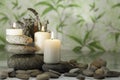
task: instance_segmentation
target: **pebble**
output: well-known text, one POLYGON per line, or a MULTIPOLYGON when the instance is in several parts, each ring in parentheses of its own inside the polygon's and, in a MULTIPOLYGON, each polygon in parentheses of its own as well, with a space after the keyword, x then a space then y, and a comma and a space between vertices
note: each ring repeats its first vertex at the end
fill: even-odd
POLYGON ((29 80, 30 75, 26 74, 16 74, 16 78, 27 80, 29 80))
POLYGON ((49 72, 51 72, 60 76, 61 76, 61 73, 58 72, 53 70, 49 70, 49 72))
POLYGON ((120 76, 120 72, 114 71, 108 71, 106 75, 106 77, 119 77, 120 76))
POLYGON ((31 77, 36 77, 38 75, 43 73, 43 72, 37 69, 33 69, 35 70, 29 70, 25 71, 29 74, 30 74, 31 77))
POLYGON ((88 68, 88 64, 87 64, 80 63, 76 64, 76 67, 81 69, 82 70, 87 69, 88 68))
POLYGON ((94 78, 97 79, 104 79, 105 77, 105 75, 103 74, 94 74, 94 78))
POLYGON ((83 71, 83 73, 85 76, 92 77, 94 73, 93 71, 87 69, 83 71))
POLYGON ((48 74, 44 73, 42 74, 37 75, 36 80, 49 80, 50 78, 50 76, 48 74))
POLYGON ((89 70, 93 71, 94 72, 98 69, 100 68, 95 67, 97 66, 91 65, 90 64, 89 70))
POLYGON ((73 68, 75 69, 72 69, 68 72, 71 73, 78 73, 79 74, 83 72, 78 68, 73 68))
POLYGON ((101 68, 102 66, 106 66, 107 64, 107 62, 102 59, 96 59, 98 60, 94 60, 90 65, 91 67, 93 65, 97 67, 97 68, 101 68))
POLYGON ((33 39, 32 38, 25 35, 7 35, 6 37, 6 41, 11 44, 18 44, 27 45, 32 43, 33 41, 33 39))
POLYGON ((15 54, 10 57, 9 58, 7 64, 8 62, 8 67, 13 68, 16 70, 25 70, 38 69, 42 69, 42 66, 44 62, 43 61, 43 55, 37 54, 15 54))
POLYGON ((97 74, 104 75, 104 71, 101 67, 99 70, 98 68, 95 72, 95 74, 97 74))
POLYGON ((74 66, 76 66, 77 62, 77 60, 73 59, 69 61, 70 64, 74 66))
POLYGON ((26 74, 28 73, 24 70, 16 70, 16 74, 26 74))
POLYGON ((14 54, 34 54, 34 53, 37 49, 36 48, 32 46, 18 45, 7 44, 5 47, 6 51, 11 53, 14 54))
POLYGON ((0 71, 0 79, 6 79, 8 76, 8 72, 4 71, 0 71))
POLYGON ((77 77, 79 75, 76 73, 64 73, 64 76, 71 77, 77 77))
POLYGON ((85 76, 84 76, 80 74, 80 75, 77 76, 77 79, 81 80, 85 80, 85 76))
POLYGON ((49 72, 48 72, 44 72, 50 76, 50 78, 59 78, 61 76, 56 74, 55 73, 49 72))

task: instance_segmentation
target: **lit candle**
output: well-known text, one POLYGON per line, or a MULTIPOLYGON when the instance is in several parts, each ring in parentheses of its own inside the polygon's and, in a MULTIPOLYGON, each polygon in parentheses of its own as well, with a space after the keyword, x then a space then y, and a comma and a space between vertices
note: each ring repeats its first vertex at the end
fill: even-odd
POLYGON ((43 25, 40 33, 40 31, 35 33, 35 45, 37 49, 37 53, 41 53, 40 54, 44 52, 44 42, 46 39, 50 39, 50 33, 49 32, 45 32, 45 29, 43 25))
POLYGON ((6 29, 6 35, 23 35, 23 30, 21 29, 16 29, 16 23, 13 23, 13 27, 12 25, 13 29, 6 29))
POLYGON ((60 61, 60 50, 61 44, 60 40, 56 39, 54 39, 54 35, 52 31, 51 35, 51 39, 46 40, 45 42, 44 55, 44 62, 47 63, 59 63, 60 61))

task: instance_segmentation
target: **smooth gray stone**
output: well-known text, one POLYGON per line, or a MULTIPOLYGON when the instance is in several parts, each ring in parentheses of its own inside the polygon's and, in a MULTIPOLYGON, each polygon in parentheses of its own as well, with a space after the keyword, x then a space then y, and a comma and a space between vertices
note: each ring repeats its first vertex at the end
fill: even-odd
POLYGON ((53 70, 49 70, 49 72, 56 74, 60 76, 61 76, 61 73, 58 72, 53 70))
POLYGON ((68 72, 71 73, 76 73, 80 74, 81 72, 82 71, 78 68, 73 68, 75 69, 72 69, 68 72))
POLYGON ((50 78, 59 78, 61 76, 56 74, 55 73, 49 72, 48 72, 44 72, 50 76, 50 78))
POLYGON ((33 39, 32 38, 25 35, 7 35, 6 37, 6 41, 11 44, 20 44, 27 45, 32 43, 33 41, 33 39))
POLYGON ((37 49, 35 47, 22 45, 17 45, 7 44, 6 47, 5 47, 8 52, 15 54, 34 54, 34 53, 37 49))
POLYGON ((42 69, 43 61, 43 55, 37 54, 15 54, 11 56, 8 60, 8 67, 13 68, 17 70, 25 70, 38 69, 42 69))
POLYGON ((48 74, 45 73, 37 75, 36 79, 39 80, 49 80, 50 78, 50 76, 48 74))
POLYGON ((120 72, 116 71, 108 71, 106 75, 106 77, 120 77, 120 72))
POLYGON ((29 80, 30 76, 31 75, 25 74, 16 74, 16 78, 27 80, 29 80))
POLYGON ((16 70, 16 74, 27 74, 26 70, 16 70))
POLYGON ((76 73, 64 73, 64 76, 71 77, 77 77, 79 75, 76 73))
POLYGON ((47 72, 51 69, 52 70, 62 73, 68 72, 70 69, 75 68, 67 62, 60 62, 62 63, 54 64, 44 64, 42 67, 43 70, 47 72))
POLYGON ((83 73, 85 76, 92 77, 94 73, 93 71, 87 69, 83 71, 83 73))
POLYGON ((6 79, 8 76, 8 72, 4 71, 0 71, 0 79, 6 79))

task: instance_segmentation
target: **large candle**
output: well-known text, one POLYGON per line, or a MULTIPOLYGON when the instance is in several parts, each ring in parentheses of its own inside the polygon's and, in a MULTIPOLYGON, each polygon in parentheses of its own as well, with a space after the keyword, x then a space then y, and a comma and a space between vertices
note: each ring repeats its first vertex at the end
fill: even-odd
POLYGON ((44 55, 44 62, 47 63, 52 63, 50 64, 55 63, 59 63, 60 61, 60 57, 61 59, 60 54, 60 50, 61 44, 60 40, 56 39, 53 39, 53 33, 51 33, 51 39, 46 40, 45 42, 44 55))
POLYGON ((23 35, 23 30, 21 29, 16 29, 16 23, 13 23, 13 29, 6 29, 6 35, 23 35))
POLYGON ((40 33, 40 31, 35 33, 35 45, 37 48, 37 53, 41 53, 40 54, 44 52, 44 42, 46 39, 50 39, 50 33, 48 32, 44 32, 45 30, 43 25, 42 27, 42 31, 40 33))

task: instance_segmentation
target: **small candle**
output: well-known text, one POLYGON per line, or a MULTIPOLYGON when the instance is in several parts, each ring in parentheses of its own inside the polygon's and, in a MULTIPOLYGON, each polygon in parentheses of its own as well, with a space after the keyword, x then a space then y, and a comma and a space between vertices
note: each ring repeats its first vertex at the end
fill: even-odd
POLYGON ((60 50, 61 44, 60 40, 56 39, 54 39, 54 35, 52 31, 51 35, 51 39, 46 40, 45 42, 44 55, 44 62, 47 63, 59 63, 60 61, 60 50))
POLYGON ((13 23, 13 29, 6 29, 6 35, 23 35, 23 30, 21 29, 16 29, 16 23, 13 23))
POLYGON ((44 52, 44 42, 46 39, 50 39, 50 33, 48 32, 44 32, 45 30, 43 25, 40 33, 40 31, 35 33, 35 46, 36 46, 38 50, 37 53, 41 53, 40 54, 44 52))

